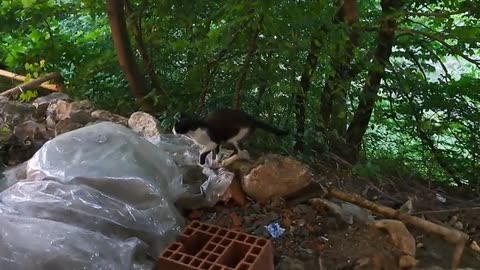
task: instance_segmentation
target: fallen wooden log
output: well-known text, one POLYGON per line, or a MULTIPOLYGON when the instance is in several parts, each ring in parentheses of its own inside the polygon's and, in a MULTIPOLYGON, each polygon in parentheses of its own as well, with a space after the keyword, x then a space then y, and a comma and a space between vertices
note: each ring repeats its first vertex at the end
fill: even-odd
POLYGON ((348 193, 335 189, 328 189, 328 195, 336 198, 359 206, 369 210, 375 213, 386 217, 393 218, 420 228, 427 232, 439 235, 443 237, 448 242, 455 245, 455 250, 452 259, 452 269, 458 269, 465 246, 469 239, 468 235, 458 230, 452 228, 448 228, 434 223, 421 218, 405 214, 392 208, 380 205, 365 199, 355 194, 348 193))
MULTIPOLYGON (((0 92, 0 96, 7 96, 17 94, 18 92, 22 92, 36 87, 41 87, 53 91, 58 91, 63 92, 63 79, 61 75, 55 72, 50 73, 22 84, 13 88, 7 90, 1 93, 0 92), (46 82, 50 80, 54 80, 58 81, 58 85, 47 84, 45 85, 43 84, 46 82)), ((21 75, 12 74, 18 77, 21 75)), ((5 72, 2 69, 1 71, 5 72)), ((24 78, 26 77, 21 76, 24 78)))

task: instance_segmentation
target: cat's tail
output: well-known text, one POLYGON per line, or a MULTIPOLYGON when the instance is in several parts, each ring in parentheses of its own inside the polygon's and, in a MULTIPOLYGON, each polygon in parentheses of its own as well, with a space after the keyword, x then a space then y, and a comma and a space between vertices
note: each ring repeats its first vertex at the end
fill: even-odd
POLYGON ((266 131, 274 134, 278 136, 284 136, 289 134, 289 132, 288 131, 279 129, 264 122, 256 119, 254 119, 255 126, 266 131))

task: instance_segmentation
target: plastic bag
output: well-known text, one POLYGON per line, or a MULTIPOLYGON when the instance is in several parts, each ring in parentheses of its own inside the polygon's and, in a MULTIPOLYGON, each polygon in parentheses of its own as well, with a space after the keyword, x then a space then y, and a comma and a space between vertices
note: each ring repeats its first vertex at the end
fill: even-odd
POLYGON ((67 185, 53 181, 39 181, 27 182, 21 181, 0 194, 0 201, 11 211, 18 215, 60 222, 102 234, 106 236, 121 239, 138 238, 149 245, 149 253, 153 255, 158 254, 176 237, 180 229, 181 218, 164 203, 146 210, 140 210, 114 198, 107 196, 99 191, 84 185, 67 185))
POLYGON ((3 176, 0 180, 0 191, 2 191, 18 182, 19 180, 26 179, 26 168, 27 162, 25 162, 12 167, 6 169, 2 172, 3 176))
POLYGON ((170 155, 166 152, 140 137, 129 129, 121 125, 108 122, 103 122, 75 130, 61 135, 46 143, 27 163, 27 179, 32 181, 53 179, 66 184, 86 185, 96 189, 107 195, 132 205, 139 209, 147 209, 151 207, 173 201, 177 196, 185 191, 182 184, 182 176, 170 155))
POLYGON ((46 143, 27 163, 27 178, 29 182, 20 182, 4 191, 1 196, 3 201, 20 214, 59 221, 122 238, 135 236, 150 244, 150 254, 156 255, 174 239, 184 225, 184 221, 174 205, 175 198, 184 193, 185 189, 182 184, 182 176, 170 155, 158 147, 143 139, 124 126, 108 122, 102 122, 63 134, 46 143))
POLYGON ((9 180, 0 196, 0 269, 60 269, 151 269, 152 261, 138 255, 147 253, 155 257, 175 238, 185 223, 173 204, 180 199, 189 198, 188 206, 193 207, 214 205, 232 182, 233 174, 225 171, 202 170, 196 165, 198 158, 198 148, 185 138, 174 135, 162 135, 162 140, 155 146, 124 126, 108 122, 102 122, 63 134, 46 143, 26 164, 26 175, 21 166, 5 174, 9 180), (196 176, 186 173, 194 170, 201 173, 196 176), (187 184, 182 183, 186 178, 190 178, 187 184))
POLYGON ((108 237, 100 233, 94 232, 70 225, 48 220, 0 213, 0 269, 43 270, 58 270, 62 269, 87 270, 119 270, 142 269, 152 269, 152 262, 142 258, 146 245, 136 238, 121 240, 108 237))
MULTIPOLYGON (((194 209, 206 207, 211 207, 217 203, 225 193, 230 186, 233 180, 234 174, 222 168, 213 170, 206 167, 202 168, 198 165, 200 148, 192 141, 181 135, 167 134, 162 134, 156 144, 172 156, 183 176, 183 180, 186 187, 186 192, 179 197, 176 201, 177 205, 185 209, 194 209)), ((207 155, 207 164, 212 164, 212 155, 207 155)))

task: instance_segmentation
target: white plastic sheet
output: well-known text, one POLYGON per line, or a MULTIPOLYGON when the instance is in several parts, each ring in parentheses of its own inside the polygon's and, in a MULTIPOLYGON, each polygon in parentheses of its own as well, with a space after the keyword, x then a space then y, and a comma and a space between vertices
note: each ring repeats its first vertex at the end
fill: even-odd
POLYGON ((131 204, 140 209, 145 209, 172 200, 184 191, 182 183, 182 177, 175 163, 169 154, 160 148, 155 146, 137 135, 129 129, 121 125, 108 122, 102 122, 63 134, 46 143, 27 163, 27 179, 34 181, 39 180, 52 179, 67 184, 80 184, 89 186, 118 199, 131 204))
MULTIPOLYGON (((213 170, 207 167, 202 168, 197 165, 199 162, 199 147, 191 140, 181 135, 167 134, 162 134, 156 142, 156 145, 171 155, 174 159, 183 177, 184 183, 187 190, 176 201, 178 206, 187 209, 195 209, 213 206, 218 202, 230 186, 234 176, 234 174, 222 168, 213 170), (204 179, 201 181, 198 179, 204 179)), ((212 164, 212 157, 210 154, 207 158, 207 164, 212 164)))
POLYGON ((46 143, 27 163, 5 172, 8 181, 3 183, 5 190, 0 193, 0 269, 151 269, 153 261, 145 257, 145 253, 155 257, 173 240, 184 225, 184 221, 173 204, 181 198, 194 208, 200 205, 208 206, 215 204, 230 184, 234 175, 225 171, 205 171, 206 175, 191 174, 187 172, 197 171, 198 149, 187 139, 174 135, 162 135, 162 140, 155 146, 124 126, 107 122, 103 122, 65 133, 46 143), (186 178, 190 178, 187 185, 183 183, 186 178), (198 183, 194 188, 193 181, 198 183))
POLYGON ((134 238, 123 240, 108 237, 100 233, 94 232, 63 223, 15 215, 1 214, 0 219, 0 269, 43 270, 58 270, 62 269, 83 270, 119 270, 142 269, 151 269, 152 263, 145 259, 135 259, 145 253, 146 245, 141 243, 138 239, 134 238))

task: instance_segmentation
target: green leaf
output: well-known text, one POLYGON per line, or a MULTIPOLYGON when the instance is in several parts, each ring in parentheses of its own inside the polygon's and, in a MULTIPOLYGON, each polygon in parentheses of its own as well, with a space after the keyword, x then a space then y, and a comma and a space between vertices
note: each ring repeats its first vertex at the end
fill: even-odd
POLYGON ((32 31, 29 35, 29 36, 34 43, 40 40, 41 37, 43 36, 41 32, 35 29, 35 30, 32 31))
POLYGON ((7 127, 7 126, 3 126, 5 127, 0 128, 0 133, 5 134, 5 133, 9 133, 10 132, 10 128, 7 127))
POLYGON ((21 1, 24 8, 28 8, 32 6, 36 1, 37 0, 23 0, 21 1))
POLYGON ((29 90, 25 92, 21 94, 20 93, 19 100, 22 102, 28 102, 32 100, 37 97, 38 97, 38 92, 36 91, 29 90))

